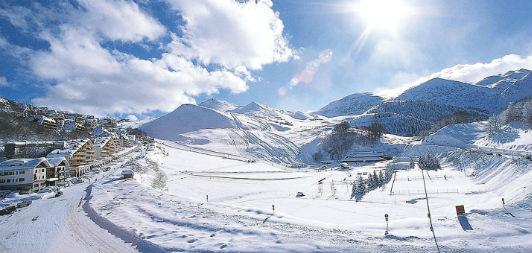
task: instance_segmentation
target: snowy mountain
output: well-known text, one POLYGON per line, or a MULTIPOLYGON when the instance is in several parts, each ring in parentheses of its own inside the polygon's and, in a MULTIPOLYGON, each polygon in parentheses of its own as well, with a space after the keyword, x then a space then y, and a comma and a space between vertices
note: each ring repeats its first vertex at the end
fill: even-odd
POLYGON ((330 117, 342 116, 347 115, 356 115, 364 113, 365 111, 374 106, 381 103, 384 99, 382 97, 376 96, 370 93, 355 93, 340 99, 332 102, 328 104, 315 113, 331 118, 330 117))
POLYGON ((312 116, 306 113, 299 111, 295 112, 292 116, 293 118, 302 120, 306 120, 312 117, 312 116))
POLYGON ((228 102, 211 98, 199 104, 199 106, 201 106, 224 112, 226 111, 233 110, 238 108, 239 107, 235 105, 228 102))
POLYGON ((504 104, 502 105, 507 105, 513 102, 515 102, 528 97, 532 97, 532 74, 529 73, 521 79, 514 82, 508 87, 501 92, 501 98, 504 104))
POLYGON ((487 77, 476 83, 476 85, 493 87, 498 86, 502 84, 508 83, 512 83, 521 79, 531 72, 530 70, 524 69, 519 69, 521 70, 509 71, 505 74, 501 74, 487 77))
POLYGON ((229 111, 227 112, 242 114, 242 115, 251 116, 262 118, 281 120, 287 117, 288 113, 268 107, 268 106, 254 102, 252 102, 242 107, 229 111))
POLYGON ((236 126, 232 118, 220 112, 205 107, 189 104, 182 105, 172 112, 157 119, 142 125, 141 128, 143 130, 150 136, 157 138, 169 140, 173 140, 177 139, 179 134, 203 129, 224 128, 232 128, 236 126))
POLYGON ((407 90, 397 97, 398 100, 414 100, 427 101, 462 107, 476 108, 491 113, 498 113, 507 107, 509 103, 519 100, 526 97, 532 96, 532 83, 530 80, 530 71, 526 70, 521 70, 518 72, 507 73, 509 77, 489 77, 480 82, 482 85, 477 85, 438 78, 435 78, 407 90), (496 80, 495 84, 484 86, 488 83, 496 80), (521 76, 524 75, 520 79, 513 81, 512 80, 521 76))

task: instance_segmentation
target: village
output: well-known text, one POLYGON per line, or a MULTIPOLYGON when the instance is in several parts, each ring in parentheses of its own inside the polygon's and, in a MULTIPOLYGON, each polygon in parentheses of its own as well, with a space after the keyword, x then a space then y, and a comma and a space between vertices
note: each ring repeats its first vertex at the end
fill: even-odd
POLYGON ((133 151, 143 143, 153 141, 149 137, 133 134, 128 134, 128 129, 118 126, 116 119, 112 118, 99 119, 92 115, 87 115, 51 110, 45 107, 38 107, 28 104, 14 102, 2 99, 2 112, 22 118, 35 125, 36 129, 46 129, 55 131, 84 132, 88 133, 88 138, 82 138, 69 140, 47 141, 36 140, 20 141, 0 140, 0 191, 0 196, 5 196, 14 192, 22 194, 52 191, 60 192, 59 187, 67 187, 71 184, 81 182, 88 179, 87 173, 92 172, 96 173, 106 169, 105 165, 112 161, 133 151))

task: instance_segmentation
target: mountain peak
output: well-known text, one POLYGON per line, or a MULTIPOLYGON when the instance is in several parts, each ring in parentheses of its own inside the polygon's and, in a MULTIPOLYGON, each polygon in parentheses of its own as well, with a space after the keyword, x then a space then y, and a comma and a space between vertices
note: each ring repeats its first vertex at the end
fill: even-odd
POLYGON ((152 137, 169 140, 175 140, 179 134, 203 129, 224 128, 231 128, 235 127, 235 121, 223 113, 206 107, 190 104, 183 104, 173 111, 157 119, 143 125, 139 127, 152 137))
POLYGON ((362 93, 355 93, 342 98, 338 100, 332 102, 328 104, 315 113, 328 117, 333 117, 347 115, 355 115, 362 114, 370 108, 382 102, 383 98, 367 92, 362 93))
POLYGON ((495 75, 486 77, 483 79, 477 82, 476 85, 485 86, 489 86, 494 87, 499 85, 499 83, 511 83, 521 79, 531 72, 530 70, 522 68, 523 69, 509 71, 503 74, 495 75))
POLYGON ((201 106, 216 110, 225 112, 226 111, 233 110, 239 107, 226 101, 220 100, 218 100, 214 98, 210 98, 210 99, 204 101, 199 104, 201 106))

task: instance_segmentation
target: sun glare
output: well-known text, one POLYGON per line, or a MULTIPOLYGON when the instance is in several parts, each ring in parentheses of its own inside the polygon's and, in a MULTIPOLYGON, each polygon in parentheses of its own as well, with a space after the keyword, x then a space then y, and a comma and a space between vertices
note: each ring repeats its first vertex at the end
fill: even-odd
POLYGON ((370 29, 383 30, 393 33, 397 32, 397 28, 406 17, 412 14, 412 9, 403 2, 399 0, 363 0, 353 5, 353 11, 361 17, 370 29))

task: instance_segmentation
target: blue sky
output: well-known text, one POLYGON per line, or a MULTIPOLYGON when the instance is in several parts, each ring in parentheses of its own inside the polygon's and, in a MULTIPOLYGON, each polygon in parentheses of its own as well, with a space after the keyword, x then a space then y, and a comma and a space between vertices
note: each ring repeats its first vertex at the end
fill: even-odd
POLYGON ((309 111, 318 109, 331 101, 356 92, 372 92, 389 97, 432 76, 471 82, 477 81, 483 77, 523 67, 532 69, 532 1, 370 1, 323 1, 313 0, 238 2, 231 0, 188 1, 184 0, 152 1, 73 1, 67 2, 0 1, 0 96, 19 101, 79 112, 122 117, 133 114, 139 117, 164 114, 183 103, 198 103, 209 98, 217 98, 241 105, 254 101, 281 109, 309 111))

